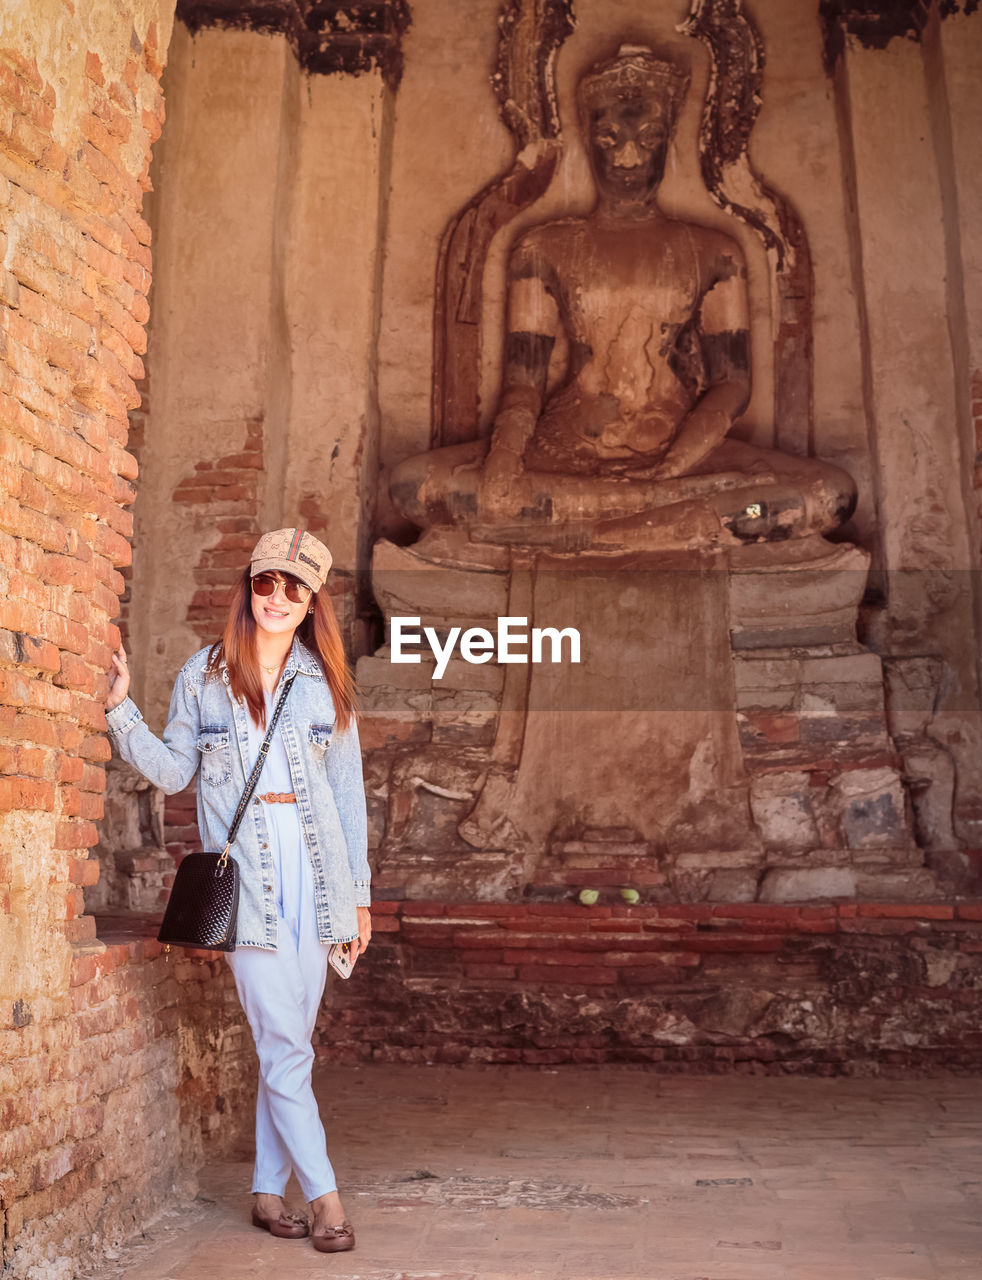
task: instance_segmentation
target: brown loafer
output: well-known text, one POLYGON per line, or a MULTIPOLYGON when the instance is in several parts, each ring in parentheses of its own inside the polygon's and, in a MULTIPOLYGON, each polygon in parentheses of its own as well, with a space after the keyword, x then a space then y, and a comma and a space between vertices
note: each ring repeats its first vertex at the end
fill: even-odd
POLYGON ((298 1214, 281 1212, 278 1218, 270 1220, 260 1217, 257 1211, 253 1208, 251 1221, 253 1226, 266 1230, 275 1237, 289 1239, 297 1239, 306 1238, 309 1234, 309 1229, 307 1217, 298 1214))
POLYGON ((312 1244, 316 1250, 326 1253, 331 1253, 352 1250, 355 1246, 355 1237, 351 1223, 346 1218, 340 1227, 327 1227, 322 1231, 311 1235, 312 1244))

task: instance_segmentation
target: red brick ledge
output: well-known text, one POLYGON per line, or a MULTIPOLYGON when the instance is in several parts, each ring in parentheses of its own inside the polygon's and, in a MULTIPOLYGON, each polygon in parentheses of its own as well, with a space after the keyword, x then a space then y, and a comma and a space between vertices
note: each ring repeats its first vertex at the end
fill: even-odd
MULTIPOLYGON (((732 936, 734 950, 778 951, 786 940, 796 936, 846 934, 901 934, 949 924, 953 932, 967 934, 961 945, 965 951, 982 950, 977 928, 982 919, 982 901, 906 903, 845 902, 818 904, 711 903, 583 906, 575 903, 442 902, 380 899, 371 904, 375 935, 399 935, 415 946, 457 949, 474 953, 469 957, 476 966, 492 960, 488 952, 504 949, 513 954, 494 957, 498 963, 519 964, 533 960, 527 952, 558 949, 565 939, 573 950, 669 950, 680 945, 695 953, 727 948, 725 938, 732 936)), ((77 954, 72 966, 73 987, 124 964, 154 959, 166 951, 156 939, 160 914, 96 917, 97 941, 105 943, 105 952, 77 954)), ((214 960, 218 952, 174 947, 173 952, 191 960, 214 960)))
MULTIPOLYGON (((450 902, 379 899, 372 906, 376 941, 365 958, 362 981, 328 983, 328 1024, 314 1037, 317 1056, 335 1061, 546 1065, 632 1063, 660 1071, 739 1071, 819 1074, 977 1072, 982 1068, 982 1032, 978 1028, 982 950, 982 901, 896 902, 621 904, 450 902), (773 1020, 755 1031, 753 1008, 746 1028, 719 1026, 713 1011, 730 1001, 739 1023, 742 993, 757 992, 779 1005, 773 1020), (692 1021, 691 1036, 684 1044, 664 1042, 664 1021, 681 1015, 692 1021), (927 961, 945 955, 950 957, 932 972, 927 961)), ((107 953, 84 957, 97 965, 136 954, 159 957, 158 916, 103 918, 98 925, 107 953)), ((217 953, 173 949, 174 977, 196 983, 225 970, 217 953)))
POLYGON ((455 956, 464 980, 516 982, 532 985, 570 983, 583 987, 632 987, 690 980, 712 955, 784 952, 807 941, 861 936, 954 934, 958 949, 967 953, 982 952, 982 902, 792 904, 718 903, 582 906, 570 903, 459 903, 379 901, 373 905, 373 931, 380 939, 412 950, 455 956))
MULTIPOLYGON (((774 926, 800 933, 854 931, 861 921, 886 920, 921 922, 957 921, 982 922, 982 900, 914 903, 848 902, 791 904, 735 903, 701 903, 585 906, 574 903, 511 903, 376 899, 371 905, 374 932, 397 932, 403 921, 443 920, 463 926, 480 922, 506 929, 531 926, 550 929, 546 921, 563 921, 562 927, 575 931, 614 928, 622 932, 643 929, 653 922, 665 922, 666 927, 682 928, 702 925, 707 927, 774 926)), ((158 914, 97 915, 95 936, 109 947, 121 945, 138 946, 140 958, 151 958, 164 949, 155 939, 162 917, 158 914)), ((210 958, 215 952, 184 949, 187 954, 210 958)))
POLYGON ((844 902, 794 904, 774 904, 750 902, 728 903, 681 903, 641 905, 597 905, 589 907, 574 903, 542 903, 450 902, 376 899, 372 904, 372 914, 409 917, 439 917, 443 916, 497 919, 503 923, 510 918, 555 917, 588 921, 611 920, 681 920, 701 922, 723 919, 790 922, 866 918, 904 918, 930 920, 982 920, 982 900, 910 903, 844 902))

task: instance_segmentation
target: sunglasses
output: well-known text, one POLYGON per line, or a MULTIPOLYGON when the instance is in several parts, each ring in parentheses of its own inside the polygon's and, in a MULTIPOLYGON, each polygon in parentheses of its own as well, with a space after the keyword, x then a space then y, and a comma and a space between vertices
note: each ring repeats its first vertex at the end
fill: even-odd
POLYGON ((265 573, 260 573, 251 579, 253 593, 261 597, 269 597, 273 596, 278 585, 282 585, 284 589, 284 595, 289 602, 296 604, 301 604, 306 602, 312 594, 311 588, 295 579, 288 577, 284 578, 265 573))

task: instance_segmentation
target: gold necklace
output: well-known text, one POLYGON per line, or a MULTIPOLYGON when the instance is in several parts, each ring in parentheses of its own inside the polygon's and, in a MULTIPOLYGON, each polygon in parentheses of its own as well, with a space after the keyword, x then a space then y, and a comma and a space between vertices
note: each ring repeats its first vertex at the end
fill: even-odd
POLYGON ((270 674, 276 674, 280 669, 282 665, 282 662, 269 667, 260 662, 259 664, 262 670, 270 674))

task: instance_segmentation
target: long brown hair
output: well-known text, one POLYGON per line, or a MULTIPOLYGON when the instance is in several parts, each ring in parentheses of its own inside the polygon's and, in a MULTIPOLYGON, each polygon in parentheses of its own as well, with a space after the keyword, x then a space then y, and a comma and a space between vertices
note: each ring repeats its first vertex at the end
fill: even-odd
MULTIPOLYGON (((245 701, 255 722, 265 729, 266 707, 256 645, 257 626, 251 607, 251 573, 248 565, 238 582, 230 607, 222 639, 212 647, 207 666, 209 672, 216 673, 223 661, 227 665, 231 693, 237 700, 245 701)), ((294 633, 318 660, 331 692, 336 714, 336 725, 339 730, 347 729, 355 718, 354 684, 346 660, 339 628, 330 599, 323 590, 310 596, 313 612, 306 614, 294 633)))

